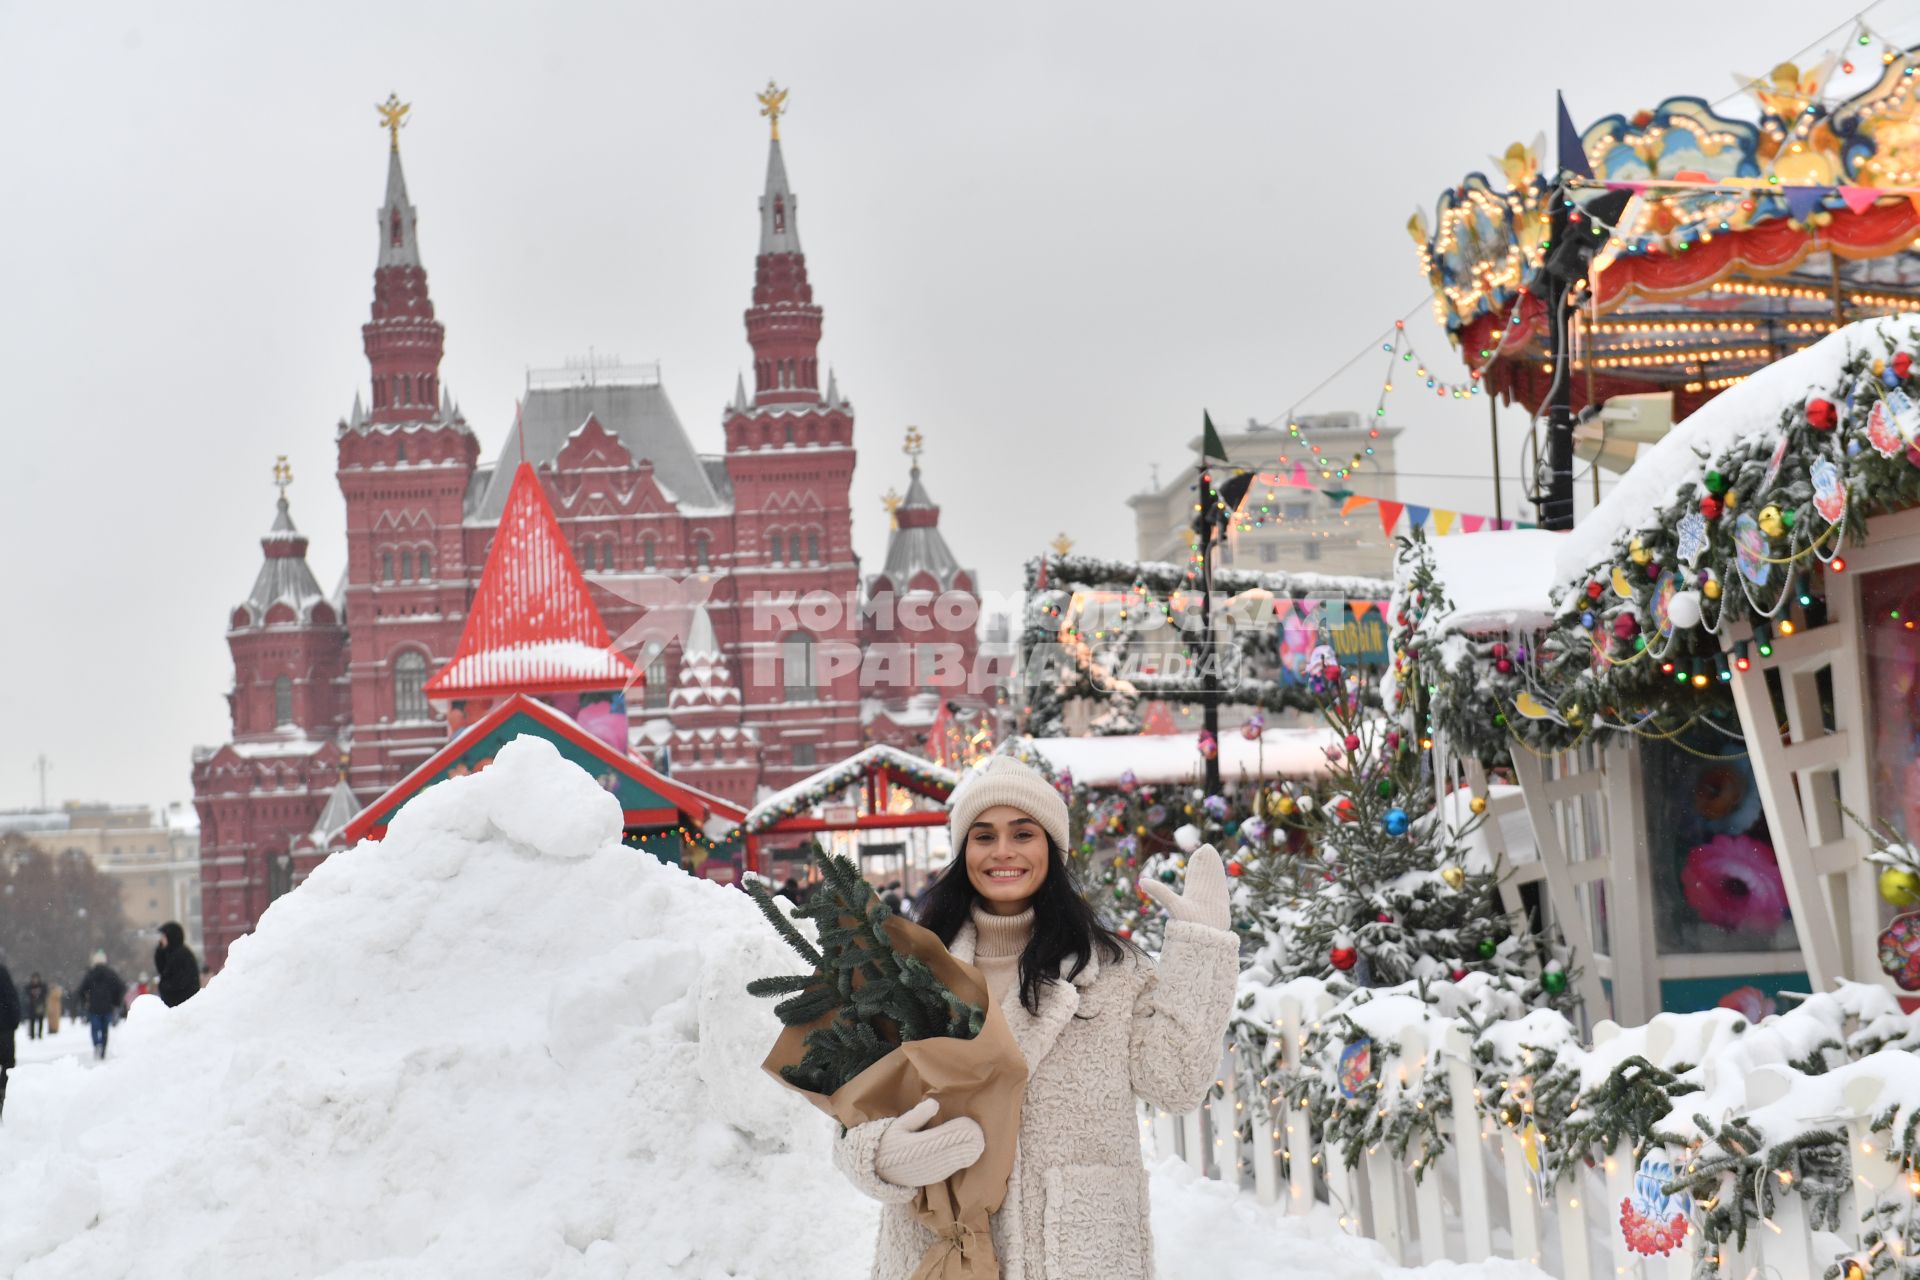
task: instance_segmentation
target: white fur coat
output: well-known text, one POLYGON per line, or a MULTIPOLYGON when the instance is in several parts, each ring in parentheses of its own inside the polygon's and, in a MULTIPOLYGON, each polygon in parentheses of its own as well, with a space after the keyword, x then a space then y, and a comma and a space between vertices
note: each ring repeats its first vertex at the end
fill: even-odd
MULTIPOLYGON (((1197 1108, 1216 1078, 1237 975, 1238 938, 1230 932, 1179 921, 1169 923, 1158 964, 1135 955, 1105 966, 1096 955, 1074 980, 1043 986, 1037 1015, 1027 1013, 1013 990, 1003 1008, 1030 1071, 1007 1200, 992 1218, 992 1236, 1003 1280, 1151 1280, 1154 1274, 1147 1188, 1134 1098, 1180 1113, 1197 1108)), ((903 1280, 910 1275, 934 1237, 904 1207, 915 1191, 887 1183, 873 1172, 876 1146, 892 1119, 854 1126, 835 1142, 834 1162, 859 1190, 885 1204, 872 1275, 875 1280, 903 1280)), ((971 922, 963 925, 950 950, 963 961, 973 961, 977 935, 971 922)))

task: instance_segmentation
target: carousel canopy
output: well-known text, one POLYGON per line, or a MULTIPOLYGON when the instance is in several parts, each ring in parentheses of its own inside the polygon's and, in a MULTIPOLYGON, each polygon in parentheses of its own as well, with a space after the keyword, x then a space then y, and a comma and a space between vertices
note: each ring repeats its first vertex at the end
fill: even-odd
POLYGON ((1920 219, 1920 53, 1884 45, 1861 27, 1840 51, 1809 67, 1784 63, 1764 77, 1739 77, 1741 97, 1712 105, 1696 95, 1670 97, 1651 110, 1609 114, 1578 131, 1579 154, 1561 154, 1558 174, 1547 165, 1544 138, 1507 147, 1495 178, 1475 171, 1440 196, 1433 219, 1417 212, 1408 225, 1434 293, 1435 312, 1474 372, 1494 391, 1537 408, 1549 382, 1544 276, 1552 195, 1563 181, 1575 205, 1569 235, 1606 237, 1575 299, 1582 310, 1571 340, 1575 406, 1630 392, 1672 391, 1677 419, 1756 370, 1857 319, 1920 307, 1920 262, 1910 251, 1920 219))

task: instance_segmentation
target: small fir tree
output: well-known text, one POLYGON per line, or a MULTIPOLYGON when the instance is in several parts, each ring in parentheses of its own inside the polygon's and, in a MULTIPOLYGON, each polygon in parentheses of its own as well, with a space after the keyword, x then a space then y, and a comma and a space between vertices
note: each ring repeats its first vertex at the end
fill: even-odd
POLYGON ((829 1018, 807 1034, 802 1061, 782 1069, 783 1078, 798 1088, 828 1096, 904 1042, 935 1037, 975 1038, 983 1027, 984 1009, 965 1002, 943 985, 923 961, 897 950, 884 925, 893 915, 851 861, 815 847, 812 855, 823 877, 806 902, 791 914, 815 923, 819 945, 810 942, 762 882, 750 880, 746 889, 777 932, 812 968, 811 973, 760 978, 746 987, 751 996, 784 997, 774 1010, 784 1026, 807 1026, 829 1018))

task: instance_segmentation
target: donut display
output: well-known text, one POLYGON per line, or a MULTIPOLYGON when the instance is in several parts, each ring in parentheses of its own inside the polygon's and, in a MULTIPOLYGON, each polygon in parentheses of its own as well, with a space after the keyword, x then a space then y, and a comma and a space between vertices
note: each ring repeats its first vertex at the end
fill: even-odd
POLYGON ((1702 921, 1729 931, 1745 930, 1768 931, 1778 927, 1788 914, 1789 906, 1784 884, 1771 844, 1750 837, 1720 834, 1704 844, 1695 846, 1686 856, 1681 877, 1685 900, 1702 921))

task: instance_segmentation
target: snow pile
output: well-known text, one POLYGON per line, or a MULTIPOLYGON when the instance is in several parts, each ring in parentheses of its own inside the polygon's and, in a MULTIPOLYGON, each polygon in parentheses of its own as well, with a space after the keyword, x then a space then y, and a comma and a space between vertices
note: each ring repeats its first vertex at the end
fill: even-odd
POLYGON ((620 845, 618 803, 543 741, 525 737, 507 746, 487 771, 430 788, 399 814, 386 841, 336 854, 235 948, 228 969, 190 1004, 130 1019, 100 1070, 71 1059, 18 1072, 9 1093, 0 1170, 0 1274, 17 1277, 195 1274, 301 1276, 851 1276, 862 1270, 878 1211, 847 1188, 828 1162, 830 1121, 758 1072, 777 1029, 768 1004, 743 994, 749 978, 797 964, 739 892, 689 877, 620 845))
MULTIPOLYGON (((12 1076, 0 1154, 0 1274, 18 1280, 179 1275, 381 1278, 441 1276, 850 1280, 867 1275, 879 1212, 830 1167, 831 1121, 764 1076, 757 1066, 778 1030, 769 1004, 743 994, 748 979, 798 965, 741 893, 687 876, 620 845, 617 803, 543 740, 519 738, 484 772, 427 789, 398 814, 385 841, 334 854, 300 889, 278 901, 205 992, 177 1010, 143 1007, 113 1036, 113 1057, 95 1066, 72 1024, 12 1076)), ((1265 1275, 1284 1248, 1299 1280, 1356 1280, 1403 1275, 1374 1243, 1341 1236, 1328 1213, 1292 1220, 1167 1162, 1153 1173, 1161 1274, 1169 1280, 1265 1275)), ((1532 1268, 1496 1263, 1491 1274, 1538 1278, 1532 1268)))
POLYGON ((1560 580, 1556 573, 1556 559, 1567 537, 1563 533, 1539 530, 1514 530, 1434 539, 1426 545, 1436 579, 1449 607, 1445 614, 1434 613, 1429 630, 1457 630, 1471 633, 1543 628, 1552 621, 1552 592, 1560 580))

